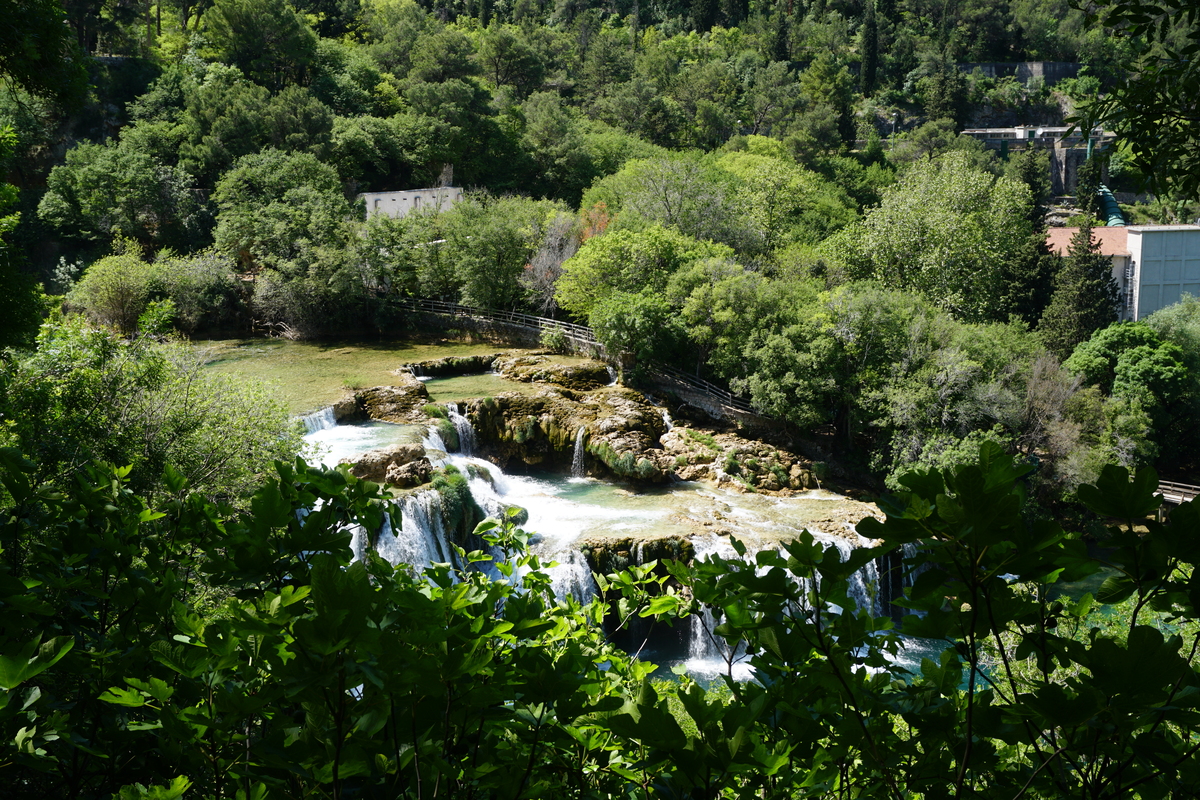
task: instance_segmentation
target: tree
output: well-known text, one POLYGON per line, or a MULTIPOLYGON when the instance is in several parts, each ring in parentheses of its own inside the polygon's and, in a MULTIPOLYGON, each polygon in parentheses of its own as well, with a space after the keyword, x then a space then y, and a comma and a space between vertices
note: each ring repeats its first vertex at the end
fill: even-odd
POLYGON ((125 252, 100 259, 89 266, 68 297, 71 306, 83 311, 94 324, 111 327, 125 336, 135 332, 139 318, 145 310, 150 298, 152 275, 152 267, 135 252, 131 252, 136 246, 126 242, 125 252))
POLYGON ((83 52, 71 38, 62 4, 40 0, 3 0, 0 4, 0 17, 6 20, 0 31, 0 75, 7 82, 35 95, 50 97, 69 106, 81 104, 86 93, 88 81, 83 52))
POLYGON ((729 174, 706 161, 691 155, 674 155, 670 157, 627 161, 619 172, 597 181, 583 197, 582 206, 587 209, 603 201, 610 212, 618 212, 621 227, 636 228, 654 224, 671 227, 690 237, 724 243, 736 249, 745 247, 754 250, 759 246, 755 232, 749 228, 733 197, 734 181, 729 174))
POLYGON ((508 86, 514 89, 518 97, 522 97, 537 89, 542 84, 544 68, 536 50, 529 45, 520 27, 493 22, 484 33, 479 44, 478 57, 483 67, 485 76, 497 87, 508 86))
MULTIPOLYGON (((0 348, 23 346, 32 342, 41 321, 43 306, 40 287, 32 276, 26 274, 19 268, 19 260, 9 239, 19 220, 19 213, 12 210, 18 199, 17 188, 7 183, 0 183, 0 285, 6 288, 0 295, 0 348)), ((0 165, 7 165, 15 140, 15 136, 10 126, 0 126, 0 165)))
POLYGON ((221 61, 238 68, 249 78, 259 84, 278 90, 289 84, 304 82, 315 60, 317 37, 300 16, 283 0, 216 0, 203 17, 208 36, 221 61))
POLYGON ((456 270, 462 302, 483 308, 514 309, 520 306, 525 294, 521 281, 530 262, 546 235, 548 226, 565 209, 553 203, 513 197, 505 198, 476 197, 457 204, 446 216, 446 252, 443 256, 456 270))
POLYGON ((634 293, 641 291, 660 292, 665 289, 670 278, 677 271, 704 258, 729 258, 733 252, 725 246, 696 240, 668 228, 655 225, 640 231, 615 231, 587 239, 578 252, 563 264, 563 274, 558 282, 555 295, 558 304, 565 310, 580 317, 588 317, 596 304, 615 291, 634 293))
POLYGON ((155 496, 176 491, 163 482, 167 464, 196 490, 220 501, 242 503, 274 459, 294 459, 302 444, 295 426, 282 405, 268 398, 259 386, 205 376, 194 351, 184 344, 161 345, 146 337, 127 342, 107 330, 92 328, 79 318, 43 327, 36 351, 4 365, 0 378, 5 390, 1 401, 8 424, 3 445, 18 448, 38 460, 33 479, 36 484, 71 485, 75 472, 95 460, 124 465, 126 479, 140 491, 155 496))
POLYGON ((209 213, 195 198, 193 178, 181 168, 169 166, 154 156, 139 151, 135 143, 102 145, 81 143, 67 152, 65 164, 53 168, 47 181, 47 189, 38 206, 38 216, 65 237, 104 242, 126 237, 152 248, 171 247, 194 250, 206 238, 211 220, 209 213))
POLYGON ((530 96, 522 106, 525 117, 525 128, 521 142, 536 164, 540 173, 539 181, 546 196, 562 198, 574 206, 586 188, 592 183, 597 173, 577 123, 568 110, 563 108, 559 95, 553 92, 539 92, 530 96))
POLYGON ((1054 293, 1038 325, 1049 349, 1064 359, 1081 343, 1116 320, 1118 289, 1113 277, 1110 258, 1099 254, 1098 246, 1092 239, 1091 219, 1085 215, 1079 228, 1072 238, 1068 254, 1056 275, 1054 293))
POLYGON ((1060 262, 1049 250, 1046 240, 1046 214, 1051 196, 1051 189, 1048 151, 1036 148, 1027 148, 1011 155, 1006 168, 1006 176, 1029 187, 1033 202, 1029 205, 1030 236, 1019 254, 1005 262, 1003 275, 1004 299, 1000 306, 1002 311, 1020 318, 1032 325, 1039 321, 1052 296, 1054 272, 1060 262))
POLYGON ((794 316, 783 328, 758 330, 744 345, 746 377, 733 381, 734 388, 749 392, 755 406, 770 415, 785 419, 803 429, 832 424, 837 446, 843 453, 855 450, 855 436, 869 429, 880 417, 887 388, 897 374, 913 369, 927 349, 922 340, 934 335, 935 308, 914 295, 869 285, 858 287, 845 286, 820 295, 814 305, 794 310, 794 316))
POLYGON ((861 224, 847 228, 827 245, 830 253, 841 260, 851 275, 874 278, 891 286, 916 291, 964 321, 982 321, 1007 316, 1000 305, 1004 287, 1002 283, 1004 265, 1019 258, 1032 234, 1029 218, 1030 193, 1026 185, 1004 178, 997 178, 971 166, 966 156, 952 151, 936 159, 914 165, 895 185, 886 189, 880 207, 870 210, 861 224))
POLYGON ((618 359, 623 380, 628 366, 632 365, 636 372, 645 368, 652 359, 668 359, 675 354, 683 337, 675 309, 658 293, 644 290, 636 293, 620 291, 609 293, 593 306, 587 322, 609 355, 618 359))
POLYGON ((239 159, 220 180, 213 195, 218 208, 215 238, 217 246, 236 254, 243 265, 250 267, 266 265, 277 266, 298 256, 309 246, 337 242, 340 228, 351 212, 350 204, 344 199, 336 172, 309 153, 285 153, 271 148, 239 159))
POLYGON ((1200 75, 1194 67, 1195 56, 1200 52, 1200 17, 1194 4, 1186 0, 1100 0, 1083 6, 1114 35, 1125 37, 1133 45, 1122 66, 1125 72, 1110 91, 1086 104, 1075 121, 1088 131, 1100 125, 1117 133, 1130 148, 1136 165, 1158 193, 1166 193, 1173 187, 1192 199, 1200 196, 1200 86, 1200 75))

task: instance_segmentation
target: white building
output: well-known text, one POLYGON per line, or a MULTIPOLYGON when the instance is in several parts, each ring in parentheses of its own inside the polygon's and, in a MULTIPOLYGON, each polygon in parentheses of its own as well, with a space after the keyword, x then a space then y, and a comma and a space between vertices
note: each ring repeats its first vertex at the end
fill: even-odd
MULTIPOLYGON (((1113 275, 1121 292, 1120 320, 1137 320, 1180 301, 1186 293, 1200 298, 1200 225, 1147 225, 1137 226, 1098 227, 1093 229, 1093 239, 1102 254, 1112 258, 1113 275)), ((1047 242, 1053 252, 1066 255, 1077 228, 1053 228, 1048 231, 1047 242)))
POLYGON ((461 188, 447 186, 439 187, 390 192, 366 193, 358 196, 365 202, 368 217, 377 214, 385 214, 394 218, 402 218, 411 213, 426 210, 437 212, 446 210, 463 199, 463 192, 461 188))

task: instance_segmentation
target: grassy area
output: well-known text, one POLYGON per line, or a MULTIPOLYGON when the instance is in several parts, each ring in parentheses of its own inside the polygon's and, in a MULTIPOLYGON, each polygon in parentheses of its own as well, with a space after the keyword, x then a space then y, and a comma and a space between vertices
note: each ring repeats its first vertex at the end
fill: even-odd
POLYGON ((235 340, 197 340, 192 343, 206 363, 205 369, 216 373, 255 378, 266 383, 287 406, 292 413, 299 414, 331 404, 340 398, 347 388, 393 384, 396 377, 394 372, 401 364, 444 357, 486 354, 507 349, 493 344, 423 343, 404 341, 298 342, 279 339, 239 339, 235 340))

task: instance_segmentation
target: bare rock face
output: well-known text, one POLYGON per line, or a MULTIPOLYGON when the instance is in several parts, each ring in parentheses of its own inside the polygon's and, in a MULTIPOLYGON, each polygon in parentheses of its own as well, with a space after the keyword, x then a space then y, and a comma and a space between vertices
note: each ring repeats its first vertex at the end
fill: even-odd
POLYGON ((363 416, 362 408, 361 410, 356 399, 353 395, 349 395, 338 400, 333 406, 333 414, 335 419, 340 422, 357 420, 363 416))
POLYGON ((428 458, 423 457, 414 461, 401 465, 394 464, 389 466, 385 475, 385 483, 401 488, 415 487, 430 482, 434 468, 428 458))
POLYGON ((355 396, 356 402, 371 419, 393 422, 409 423, 425 421, 423 406, 429 402, 428 392, 424 384, 408 373, 398 373, 395 386, 381 386, 359 390, 355 396))
POLYGON ((362 479, 403 487, 415 486, 429 481, 432 471, 431 465, 421 444, 401 444, 390 447, 369 451, 361 456, 350 468, 351 474, 362 479))

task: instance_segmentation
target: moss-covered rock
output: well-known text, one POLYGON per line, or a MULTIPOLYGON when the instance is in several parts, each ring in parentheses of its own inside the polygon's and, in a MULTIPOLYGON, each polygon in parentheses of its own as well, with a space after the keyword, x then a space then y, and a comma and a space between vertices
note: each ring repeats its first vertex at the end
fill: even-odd
POLYGON ((467 477, 451 464, 435 471, 432 478, 432 488, 441 494, 443 518, 448 536, 455 543, 468 549, 474 549, 480 546, 479 542, 473 541, 474 528, 487 516, 475 501, 470 491, 467 477))
POLYGON ((611 538, 591 537, 580 542, 579 546, 593 572, 605 575, 637 565, 643 565, 653 561, 675 560, 690 563, 696 554, 693 544, 685 537, 669 536, 645 538, 631 537, 615 537, 611 538))
POLYGON ((608 365, 591 359, 577 363, 554 356, 535 354, 531 355, 511 355, 498 358, 493 363, 493 369, 511 380, 552 384, 576 391, 588 391, 607 386, 611 381, 608 365))
POLYGON ((673 470, 679 479, 709 481, 738 490, 778 492, 819 488, 812 472, 811 463, 790 452, 759 441, 745 439, 733 433, 698 430, 690 427, 677 426, 660 440, 663 448, 658 464, 660 468, 673 470))
POLYGON ((441 377, 483 373, 491 370, 494 361, 505 354, 500 352, 491 354, 466 356, 454 356, 416 362, 400 366, 400 370, 419 376, 441 377))

